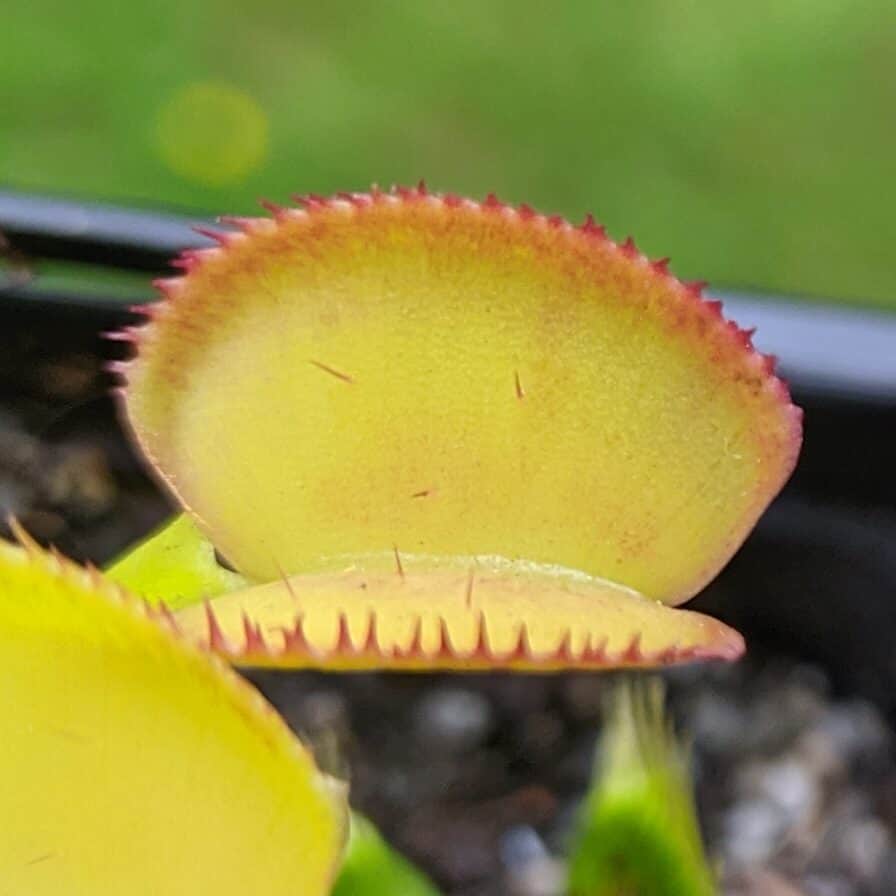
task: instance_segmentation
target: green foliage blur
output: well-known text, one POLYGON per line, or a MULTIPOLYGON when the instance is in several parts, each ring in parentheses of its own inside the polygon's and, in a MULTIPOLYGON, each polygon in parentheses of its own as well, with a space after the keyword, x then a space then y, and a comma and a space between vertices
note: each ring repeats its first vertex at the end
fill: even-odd
POLYGON ((283 202, 290 192, 321 192, 426 179, 433 188, 482 195, 489 191, 578 219, 591 209, 619 239, 631 232, 650 256, 671 256, 676 273, 713 282, 896 306, 896 261, 892 213, 896 167, 896 7, 892 0, 566 0, 551 4, 526 0, 327 0, 132 0, 5 0, 0 18, 0 183, 19 188, 214 212, 249 212, 259 194, 283 202))

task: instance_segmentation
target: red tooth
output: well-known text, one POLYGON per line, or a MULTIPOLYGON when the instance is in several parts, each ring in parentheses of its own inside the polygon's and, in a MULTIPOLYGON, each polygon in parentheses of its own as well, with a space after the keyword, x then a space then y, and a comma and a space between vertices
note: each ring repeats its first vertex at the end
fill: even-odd
POLYGON ((343 612, 340 612, 338 618, 338 629, 336 641, 332 650, 333 653, 342 654, 352 654, 356 652, 354 644, 351 637, 347 615, 343 612))
POLYGON ((412 638, 408 650, 409 655, 413 656, 422 654, 422 620, 419 616, 415 623, 412 638))
POLYGON ((449 193, 444 195, 443 201, 446 206, 450 208, 456 208, 462 205, 462 198, 455 194, 449 193))
POLYGON ((497 210, 503 208, 503 205, 495 193, 489 193, 486 197, 483 203, 483 207, 490 210, 497 210))
POLYGON ((574 661, 571 644, 572 640, 572 634, 571 629, 567 628, 562 635, 554 652, 554 657, 559 661, 566 663, 570 663, 574 661))
POLYGON ((136 341, 136 336, 132 327, 125 327, 119 330, 103 331, 99 336, 110 341, 132 343, 136 341))
POLYGON ((222 250, 216 246, 212 248, 202 248, 191 250, 189 250, 191 255, 201 262, 204 262, 218 257, 222 254, 222 250))
POLYGON ((418 616, 415 620, 412 632, 411 640, 407 648, 403 649, 396 645, 393 649, 393 657, 398 658, 419 657, 422 652, 422 619, 418 616))
POLYGON ((580 662, 587 665, 607 665, 608 661, 606 648, 607 644, 607 637, 603 638, 595 644, 592 644, 590 636, 582 650, 581 655, 577 658, 570 653, 570 658, 574 661, 578 660, 580 662))
POLYGON ((584 222, 579 229, 585 233, 603 238, 606 238, 606 229, 601 225, 596 223, 593 214, 587 214, 584 222))
POLYGON ((777 356, 770 354, 766 355, 760 355, 764 372, 770 375, 774 375, 777 366, 778 360, 777 356))
POLYGON ((188 273, 196 268, 199 262, 194 253, 187 251, 183 251, 180 256, 171 260, 170 265, 176 268, 188 273))
POLYGON ((208 648, 213 651, 225 652, 229 651, 229 646, 227 643, 213 610, 210 602, 206 600, 205 607, 208 636, 208 648))
POLYGON ((480 610, 478 616, 478 627, 476 644, 473 651, 472 656, 488 660, 492 659, 493 655, 488 634, 486 619, 484 611, 480 610))
POLYGON ((283 653, 285 654, 306 655, 313 653, 304 633, 303 617, 300 613, 296 618, 295 624, 293 630, 283 629, 284 642, 283 653))
POLYGON ((255 219, 249 217, 239 216, 223 215, 216 219, 221 223, 236 228, 244 232, 250 231, 254 225, 255 219))
POLYGON ((128 306, 128 310, 132 313, 139 315, 146 318, 152 318, 156 316, 158 309, 159 302, 149 301, 147 302, 128 306))
POLYGON ((376 626, 376 615, 375 610, 371 609, 368 616, 368 626, 366 635, 363 646, 361 649, 363 653, 370 655, 376 655, 380 653, 378 645, 376 626))
POLYGON ((196 268, 207 259, 214 257, 220 253, 220 249, 216 248, 185 249, 179 257, 172 261, 173 266, 181 268, 188 272, 196 268))
POLYGON ((667 275, 669 271, 668 269, 670 258, 666 257, 651 262, 651 266, 656 273, 663 275, 667 275))
POLYGON ((285 207, 272 201, 265 199, 260 199, 259 204, 271 214, 274 218, 282 218, 286 211, 285 207))
POLYGON ((326 205, 326 200, 321 196, 317 194, 309 194, 305 195, 295 194, 292 197, 297 204, 301 205, 310 210, 320 209, 326 205))
POLYGON ((523 220, 530 220, 536 216, 535 210, 529 205, 524 203, 519 205, 517 210, 519 217, 523 220))
POLYGON ((371 204, 371 198, 367 194, 347 192, 341 192, 336 195, 341 199, 350 203, 356 207, 362 207, 371 204))
POLYGON ((207 238, 225 247, 231 240, 231 235, 227 232, 216 230, 203 226, 193 226, 192 230, 198 234, 207 238))
POLYGON ((632 237, 628 236, 624 242, 618 247, 628 258, 635 258, 639 253, 632 237))
POLYGON ((131 362, 119 360, 110 360, 103 363, 103 369, 109 373, 118 376, 126 378, 131 362))
POLYGON ((248 654, 264 653, 269 652, 261 631, 260 625, 253 623, 244 612, 242 618, 245 641, 244 648, 244 652, 248 654))
POLYGON ((157 289, 169 298, 177 292, 181 287, 183 283, 183 278, 179 277, 171 277, 169 278, 157 278, 152 281, 152 286, 157 289))
POLYGON ((641 647, 641 633, 637 632, 633 637, 627 648, 620 654, 619 659, 620 664, 637 664, 643 662, 644 656, 641 647))
POLYGON ((402 185, 392 185, 390 192, 394 195, 396 195, 407 201, 413 201, 424 197, 428 195, 425 183, 422 179, 415 187, 409 187, 402 185))
POLYGON ((456 656, 451 640, 446 620, 443 617, 439 619, 439 648, 436 655, 443 658, 452 658, 456 656))
POLYGON ((717 316, 721 317, 723 307, 723 303, 718 300, 704 300, 704 306, 717 316))
POLYGON ((689 281, 682 284, 687 292, 699 298, 702 297, 702 292, 709 284, 705 281, 689 281))
POLYGON ((547 223, 550 227, 555 228, 561 228, 565 223, 564 219, 558 215, 552 215, 547 218, 547 223))
POLYGON ((167 625, 174 631, 179 631, 178 626, 174 615, 168 606, 163 600, 155 606, 155 612, 158 617, 164 620, 167 625))
POLYGON ((501 659, 505 662, 509 660, 526 660, 531 658, 532 653, 528 630, 526 623, 522 622, 519 627, 516 643, 509 653, 501 659))

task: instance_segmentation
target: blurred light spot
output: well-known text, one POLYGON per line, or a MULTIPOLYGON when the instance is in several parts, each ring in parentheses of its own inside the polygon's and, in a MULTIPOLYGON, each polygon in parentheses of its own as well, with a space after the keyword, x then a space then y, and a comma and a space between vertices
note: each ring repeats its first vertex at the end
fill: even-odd
POLYGON ((192 83, 178 90, 159 111, 156 120, 156 144, 163 161, 179 175, 189 180, 211 186, 225 186, 245 179, 265 158, 268 141, 268 118, 258 103, 244 91, 226 84, 214 83, 192 83))

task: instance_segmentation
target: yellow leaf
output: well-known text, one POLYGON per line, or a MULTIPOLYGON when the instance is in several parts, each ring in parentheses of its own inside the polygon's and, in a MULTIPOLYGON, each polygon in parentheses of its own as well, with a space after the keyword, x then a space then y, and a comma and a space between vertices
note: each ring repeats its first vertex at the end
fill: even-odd
POLYGON ((223 664, 177 639, 146 607, 95 573, 43 552, 30 543, 21 548, 0 541, 0 676, 4 708, 0 718, 0 764, 4 779, 0 792, 0 892, 33 896, 194 896, 326 894, 339 863, 347 815, 343 787, 318 772, 311 757, 262 698, 223 664))
POLYGON ((393 557, 358 557, 359 562, 330 572, 304 575, 222 595, 210 603, 183 608, 175 617, 176 625, 191 638, 243 665, 340 669, 507 669, 541 671, 569 668, 640 667, 711 658, 734 659, 743 652, 742 636, 723 624, 701 614, 671 608, 616 585, 570 571, 511 563, 408 559, 396 570, 393 557))
MULTIPOLYGON (((184 257, 187 276, 162 284, 167 296, 137 335, 138 357, 127 369, 126 411, 140 442, 180 500, 233 565, 254 582, 325 569, 337 557, 400 550, 403 556, 493 556, 561 566, 623 584, 655 599, 677 604, 695 593, 726 563, 792 470, 800 442, 799 414, 768 361, 751 348, 748 336, 723 319, 716 306, 642 256, 632 244, 616 245, 589 222, 580 229, 490 200, 483 204, 418 191, 356 195, 277 212, 275 220, 246 221, 217 248, 184 257)), ((543 594, 544 617, 555 612, 543 594)))

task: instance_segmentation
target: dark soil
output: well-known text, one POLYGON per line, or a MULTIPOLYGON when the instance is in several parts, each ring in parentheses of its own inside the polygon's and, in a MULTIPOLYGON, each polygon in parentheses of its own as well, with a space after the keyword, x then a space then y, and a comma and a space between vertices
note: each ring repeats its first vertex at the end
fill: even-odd
MULTIPOLYGON (((312 742, 324 767, 351 778, 353 801, 451 894, 547 896, 562 888, 560 857, 591 772, 607 678, 596 675, 517 676, 503 675, 343 675, 266 673, 251 676, 297 730, 312 742)), ((691 667, 667 673, 672 706, 682 728, 692 735, 699 801, 711 854, 724 864, 727 894, 879 896, 896 892, 896 777, 892 728, 876 705, 832 689, 824 668, 756 648, 745 662, 729 667, 691 667)), ((35 536, 78 558, 102 563, 164 518, 169 508, 127 447, 105 393, 107 384, 94 351, 52 350, 28 330, 5 333, 0 367, 0 513, 14 513, 35 536)))

